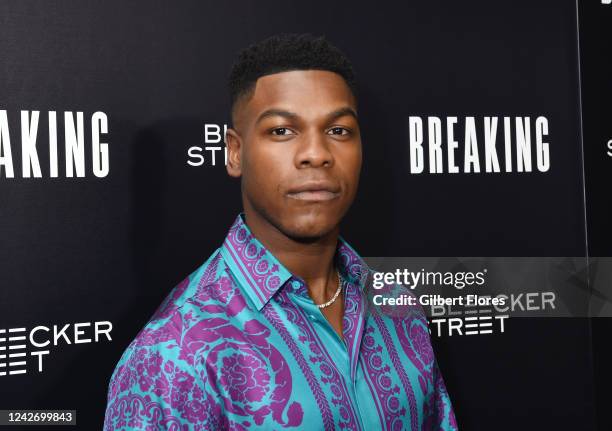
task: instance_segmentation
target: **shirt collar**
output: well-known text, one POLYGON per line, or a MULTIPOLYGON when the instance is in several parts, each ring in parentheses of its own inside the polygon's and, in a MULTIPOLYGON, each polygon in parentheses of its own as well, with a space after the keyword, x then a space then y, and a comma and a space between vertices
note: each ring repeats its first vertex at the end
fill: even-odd
MULTIPOLYGON (((242 289, 258 310, 261 310, 274 294, 292 277, 298 279, 269 251, 253 235, 244 221, 244 213, 240 213, 230 228, 221 248, 221 253, 228 266, 242 289)), ((368 267, 359 255, 340 235, 334 259, 343 279, 362 288, 368 272, 368 267)))

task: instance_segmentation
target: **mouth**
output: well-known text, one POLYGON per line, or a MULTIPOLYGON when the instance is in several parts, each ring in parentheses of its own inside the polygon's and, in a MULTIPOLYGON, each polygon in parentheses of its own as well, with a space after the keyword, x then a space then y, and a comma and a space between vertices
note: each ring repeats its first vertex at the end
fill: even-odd
POLYGON ((288 197, 299 200, 308 201, 327 201, 335 199, 339 196, 339 192, 332 192, 325 190, 313 190, 311 191, 306 191, 294 193, 288 193, 288 197))
POLYGON ((302 185, 289 190, 287 194, 288 198, 304 201, 319 202, 330 201, 339 197, 340 195, 340 189, 339 187, 327 182, 315 182, 302 185))

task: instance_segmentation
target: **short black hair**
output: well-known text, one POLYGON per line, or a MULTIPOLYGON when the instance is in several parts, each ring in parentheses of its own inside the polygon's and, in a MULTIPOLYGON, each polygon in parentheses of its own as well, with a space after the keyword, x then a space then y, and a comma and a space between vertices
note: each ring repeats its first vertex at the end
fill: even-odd
POLYGON ((349 60, 341 51, 322 36, 317 37, 310 34, 281 33, 270 37, 241 50, 236 61, 232 67, 229 76, 230 103, 232 111, 238 99, 252 90, 257 80, 263 76, 293 70, 322 70, 334 72, 342 76, 355 97, 357 97, 355 79, 353 68, 349 60))

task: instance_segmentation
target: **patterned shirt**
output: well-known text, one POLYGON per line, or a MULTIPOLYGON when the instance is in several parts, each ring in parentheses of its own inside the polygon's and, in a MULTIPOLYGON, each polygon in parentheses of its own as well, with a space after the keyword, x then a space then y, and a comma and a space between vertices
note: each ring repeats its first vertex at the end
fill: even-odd
POLYGON ((282 430, 457 430, 457 423, 432 349, 426 320, 422 310, 403 317, 371 312, 364 289, 364 274, 371 270, 346 241, 340 236, 334 260, 343 281, 344 305, 342 340, 310 297, 303 279, 290 273, 252 234, 240 213, 222 244, 207 261, 173 289, 154 315, 123 354, 111 378, 104 430, 282 430))

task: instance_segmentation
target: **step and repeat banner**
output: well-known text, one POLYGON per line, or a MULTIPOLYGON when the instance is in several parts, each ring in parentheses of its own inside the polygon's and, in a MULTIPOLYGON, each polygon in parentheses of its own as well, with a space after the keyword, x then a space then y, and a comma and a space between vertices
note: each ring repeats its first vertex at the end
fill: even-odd
MULTIPOLYGON (((311 2, 153 2, 5 1, 0 3, 0 409, 66 410, 74 414, 75 424, 64 429, 102 429, 109 378, 121 355, 172 288, 201 265, 221 243, 241 208, 239 180, 227 176, 224 131, 231 125, 227 77, 238 50, 271 35, 284 32, 322 34, 349 56, 356 72, 364 159, 358 196, 343 223, 342 234, 381 276, 432 295, 424 300, 436 354, 461 430, 596 430, 598 388, 591 326, 594 315, 612 315, 607 293, 609 259, 589 257, 587 208, 581 114, 578 5, 569 0, 382 2, 311 2), (463 294, 466 302, 439 303, 437 293, 463 294)), ((585 14, 609 14, 612 7, 594 1, 585 14)), ((603 257, 610 251, 601 246, 594 254, 603 257)), ((599 152, 592 158, 610 160, 599 152)))

